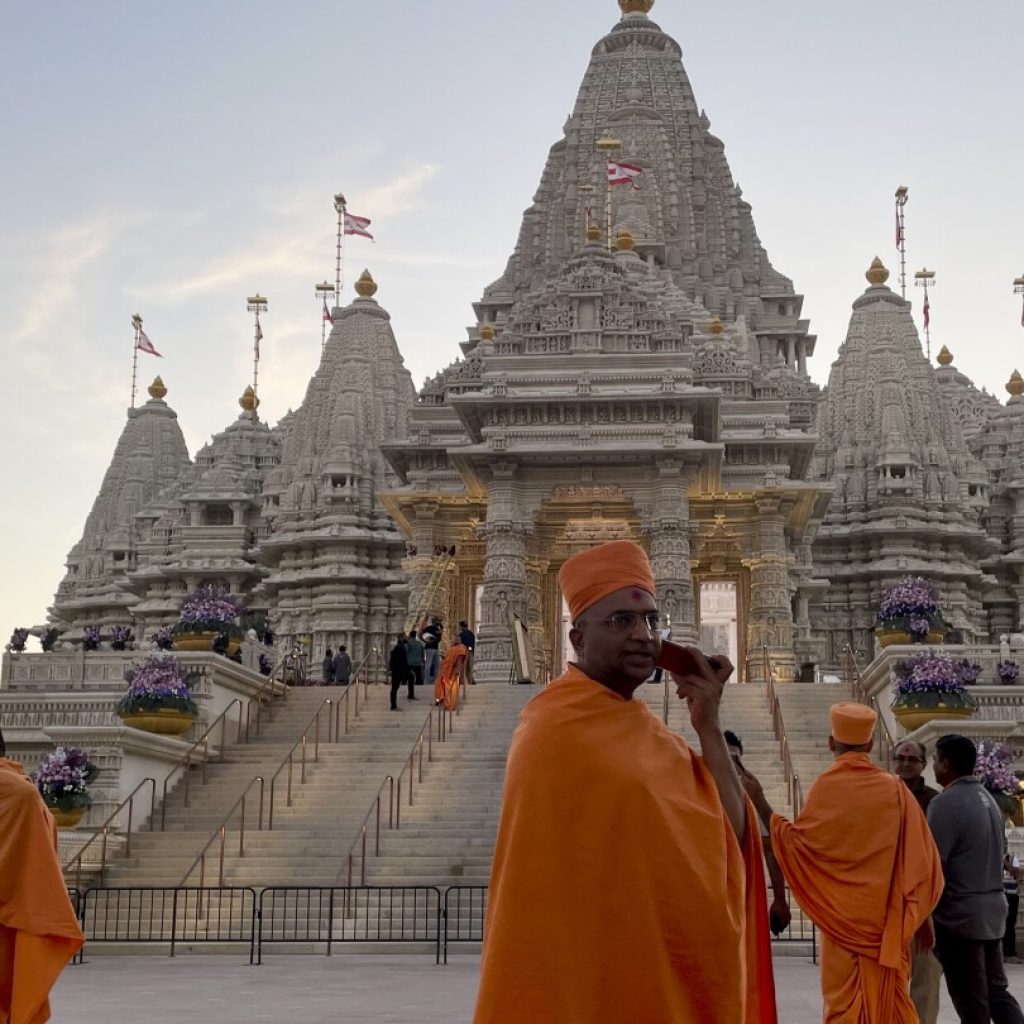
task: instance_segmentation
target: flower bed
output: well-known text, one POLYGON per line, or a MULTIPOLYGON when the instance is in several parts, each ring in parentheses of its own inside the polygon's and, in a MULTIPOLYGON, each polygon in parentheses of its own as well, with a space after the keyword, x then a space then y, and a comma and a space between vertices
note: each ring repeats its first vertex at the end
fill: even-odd
POLYGON ((1019 668, 1015 662, 1010 659, 1005 661, 1000 661, 997 667, 997 673, 1001 682, 1006 685, 1011 685, 1016 683, 1019 676, 1019 668))
POLYGON ((46 805, 64 813, 79 810, 87 810, 91 804, 88 786, 98 773, 97 767, 89 761, 84 751, 73 747, 59 747, 43 760, 35 776, 35 783, 46 805))
POLYGON ((152 654, 127 672, 128 689, 117 705, 117 713, 122 717, 135 714, 154 712, 165 709, 178 711, 194 716, 198 716, 198 709, 188 685, 186 672, 180 662, 171 655, 161 652, 152 654))
POLYGON ((901 722, 909 728, 915 728, 932 717, 951 716, 967 717, 974 713, 976 706, 974 699, 965 690, 962 662, 942 654, 924 653, 899 661, 893 669, 895 696, 891 706, 901 722))
POLYGON ((921 577, 906 576, 894 583, 884 586, 877 616, 878 630, 883 633, 905 633, 916 643, 924 642, 932 634, 945 632, 946 623, 938 607, 935 589, 930 583, 921 577))

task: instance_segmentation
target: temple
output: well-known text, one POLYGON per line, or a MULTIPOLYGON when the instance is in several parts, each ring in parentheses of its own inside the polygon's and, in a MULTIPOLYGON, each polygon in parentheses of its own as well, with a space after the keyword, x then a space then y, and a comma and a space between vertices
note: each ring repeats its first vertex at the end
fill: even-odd
POLYGON ((201 581, 222 581, 315 659, 343 642, 357 659, 432 614, 452 628, 463 618, 477 631, 476 677, 485 682, 509 678, 515 630, 529 637, 527 674, 542 681, 558 673, 569 657, 567 617, 555 581, 560 564, 578 549, 609 538, 632 537, 647 546, 656 572, 659 604, 673 636, 729 651, 745 679, 759 678, 766 649, 778 680, 809 679, 838 668, 847 650, 870 657, 874 613, 883 583, 910 572, 934 580, 952 626, 967 641, 986 642, 1021 628, 1024 593, 1024 381, 1014 370, 1005 407, 956 370, 945 347, 935 368, 925 359, 908 303, 886 287, 887 271, 876 258, 824 392, 808 376, 815 345, 794 283, 772 266, 720 142, 694 95, 678 44, 649 17, 654 0, 620 0, 622 17, 594 47, 570 116, 547 159, 504 273, 482 291, 458 359, 415 389, 371 274, 362 274, 352 304, 334 309, 331 335, 301 405, 273 428, 259 419, 256 393, 243 394, 241 415, 191 460, 159 379, 142 408, 133 409, 52 608, 51 621, 73 642, 84 627, 134 623, 138 636, 173 621, 180 597, 201 581), (631 167, 629 181, 609 185, 608 161, 631 167))

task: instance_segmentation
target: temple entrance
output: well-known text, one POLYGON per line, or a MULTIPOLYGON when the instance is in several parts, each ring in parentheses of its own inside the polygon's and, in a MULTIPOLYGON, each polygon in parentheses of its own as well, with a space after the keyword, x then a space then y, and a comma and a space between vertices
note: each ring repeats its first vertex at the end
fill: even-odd
POLYGON ((701 650, 707 654, 724 653, 729 657, 736 669, 731 681, 737 682, 741 675, 739 635, 739 599, 736 581, 701 581, 698 590, 698 618, 701 650))

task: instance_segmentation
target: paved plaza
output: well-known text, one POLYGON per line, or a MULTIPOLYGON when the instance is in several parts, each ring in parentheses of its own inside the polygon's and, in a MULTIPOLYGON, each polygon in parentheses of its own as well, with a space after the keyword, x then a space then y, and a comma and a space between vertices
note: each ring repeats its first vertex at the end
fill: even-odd
MULTIPOLYGON (((53 1024, 179 1024, 184 1021, 248 1024, 451 1024, 470 1021, 478 980, 479 956, 455 956, 447 967, 436 967, 429 957, 409 956, 346 955, 333 957, 282 955, 270 958, 260 967, 250 967, 239 957, 195 955, 172 959, 165 957, 96 957, 63 973, 52 998, 53 1024)), ((786 1024, 821 1024, 821 1010, 817 967, 807 960, 789 957, 775 959, 779 1019, 786 1024)), ((1009 967, 1011 986, 1018 998, 1024 997, 1024 967, 1009 967)), ((955 1024, 957 1018, 945 999, 940 1024, 955 1024)))

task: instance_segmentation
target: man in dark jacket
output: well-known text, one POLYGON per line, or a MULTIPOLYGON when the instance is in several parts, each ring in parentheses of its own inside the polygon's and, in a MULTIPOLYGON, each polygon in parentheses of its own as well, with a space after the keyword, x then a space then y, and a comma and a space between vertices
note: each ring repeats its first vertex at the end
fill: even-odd
POLYGON ((440 664, 440 657, 439 650, 443 629, 442 620, 434 615, 428 625, 421 630, 420 637, 424 647, 424 683, 431 687, 436 680, 440 664))
POLYGON ((345 645, 340 645, 337 653, 334 659, 334 684, 341 686, 347 686, 350 682, 352 667, 352 662, 345 645))
POLYGON ((476 684, 473 675, 474 652, 476 640, 475 634, 469 627, 467 621, 463 620, 459 622, 460 629, 458 636, 459 643, 463 644, 467 648, 469 652, 466 665, 466 679, 471 684, 476 684))
POLYGON ((323 685, 332 685, 335 677, 334 666, 334 654, 329 646, 326 650, 322 665, 322 681, 323 685))
POLYGON ((391 683, 390 700, 390 710, 399 710, 397 703, 397 696, 400 689, 406 682, 408 677, 408 666, 405 645, 405 639, 404 635, 399 635, 396 643, 389 655, 389 670, 391 683))

